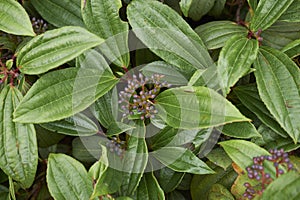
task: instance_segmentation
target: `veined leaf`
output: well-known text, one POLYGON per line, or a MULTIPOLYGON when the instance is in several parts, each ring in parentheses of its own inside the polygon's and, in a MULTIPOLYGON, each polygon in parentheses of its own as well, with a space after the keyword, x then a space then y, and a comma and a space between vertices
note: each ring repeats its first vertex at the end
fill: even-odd
POLYGON ((140 120, 139 120, 134 123, 136 128, 132 130, 131 134, 130 132, 130 137, 127 143, 127 150, 124 156, 123 172, 123 182, 122 187, 123 195, 132 195, 138 186, 141 179, 143 175, 144 170, 145 170, 148 159, 148 152, 147 145, 145 139, 146 130, 145 127, 144 122, 140 120))
POLYGON ((88 199, 92 193, 92 182, 89 180, 87 172, 83 165, 72 157, 62 154, 50 154, 48 159, 47 174, 47 182, 50 193, 55 200, 68 200, 72 199, 77 200, 88 199))
POLYGON ((189 150, 181 147, 165 147, 152 152, 152 155, 163 164, 173 170, 179 172, 186 172, 196 174, 210 174, 215 172, 211 169, 201 160, 189 150))
POLYGON ((158 111, 158 115, 170 126, 176 128, 189 129, 193 129, 206 128, 221 125, 228 123, 240 121, 250 121, 245 117, 227 100, 219 94, 213 90, 202 86, 196 87, 188 86, 184 86, 184 87, 169 89, 159 94, 155 100, 155 105, 158 111))
POLYGON ((258 2, 258 0, 247 0, 249 5, 252 10, 252 11, 249 12, 254 12, 256 10, 258 2))
POLYGON ((300 177, 299 173, 292 171, 282 175, 278 178, 273 181, 266 189, 263 193, 261 197, 261 200, 270 200, 268 199, 277 200, 281 200, 286 199, 295 200, 299 199, 300 195, 300 192, 298 188, 300 183, 300 177))
POLYGON ((186 17, 191 17, 194 21, 198 21, 206 14, 212 9, 215 3, 215 0, 208 0, 210 1, 204 0, 181 0, 180 2, 180 6, 183 13, 186 17))
POLYGON ((224 46, 227 40, 236 35, 245 36, 247 36, 247 29, 244 27, 240 26, 234 22, 230 21, 212 21, 214 22, 209 22, 199 26, 195 29, 195 31, 201 38, 208 49, 216 49, 224 46))
POLYGON ((41 74, 62 64, 73 59, 78 56, 86 50, 96 46, 103 42, 103 40, 97 36, 80 27, 67 26, 57 29, 48 31, 43 34, 36 37, 29 41, 25 46, 21 48, 17 55, 17 65, 22 73, 29 74, 41 74))
POLYGON ((181 17, 178 13, 166 5, 156 1, 145 1, 133 0, 127 8, 127 13, 130 24, 133 28, 134 32, 140 40, 156 54, 167 62, 177 67, 188 74, 192 73, 195 69, 204 68, 214 65, 214 64, 203 43, 199 37, 181 17))
POLYGON ((69 68, 61 70, 55 71, 48 73, 40 78, 30 89, 14 113, 15 121, 26 123, 44 123, 58 120, 69 117, 85 109, 93 103, 97 99, 103 95, 113 87, 117 83, 118 79, 116 79, 110 71, 103 71, 95 69, 69 68))
POLYGON ((111 71, 110 67, 106 60, 101 53, 96 50, 92 49, 89 49, 87 50, 77 57, 76 58, 76 67, 83 68, 91 69, 94 68, 101 70, 107 70, 111 71))
POLYGON ((184 172, 177 172, 167 167, 161 168, 157 176, 158 181, 160 186, 166 194, 167 193, 174 191, 178 186, 181 182, 185 174, 184 172))
POLYGON ((251 21, 250 28, 253 32, 255 32, 259 30, 265 30, 273 24, 288 8, 293 2, 295 0, 283 0, 279 1, 275 0, 260 0, 256 9, 254 13, 254 15, 251 21))
POLYGON ((34 7, 42 17, 43 19, 57 27, 69 26, 71 25, 84 27, 84 25, 81 14, 80 7, 80 2, 81 0, 47 0, 39 1, 41 0, 32 0, 30 1, 34 7))
POLYGON ((291 58, 292 58, 296 57, 300 55, 300 39, 296 40, 294 40, 294 41, 290 43, 281 50, 283 52, 289 56, 291 58))
POLYGON ((205 86, 214 90, 217 91, 221 89, 220 82, 221 81, 217 78, 216 78, 218 75, 217 66, 213 66, 203 70, 199 69, 196 71, 195 72, 190 79, 188 85, 191 86, 205 86))
POLYGON ((208 198, 208 200, 221 200, 219 199, 226 200, 235 200, 235 198, 233 196, 226 187, 220 184, 214 184, 209 191, 208 198))
POLYGON ((144 173, 144 174, 141 180, 137 189, 137 199, 150 200, 164 200, 165 198, 164 192, 161 188, 152 172, 148 173, 144 173))
POLYGON ((223 95, 227 95, 230 91, 230 87, 231 87, 243 76, 247 74, 250 70, 252 64, 256 58, 258 51, 258 41, 249 39, 243 36, 238 35, 230 38, 222 49, 219 56, 217 68, 220 79, 221 86, 223 93, 223 95))
POLYGON ((261 137, 261 136, 257 131, 255 127, 252 123, 248 122, 237 122, 233 123, 227 124, 226 125, 219 127, 216 128, 223 133, 223 134, 231 137, 240 138, 250 138, 261 137))
POLYGON ((37 167, 38 157, 37 146, 37 142, 35 130, 33 124, 22 124, 13 122, 13 112, 23 97, 20 91, 13 87, 6 85, 0 94, 0 133, 0 166, 3 171, 10 177, 21 184, 25 188, 29 188, 32 184, 34 180, 37 167))
POLYGON ((281 16, 279 19, 280 21, 295 22, 300 22, 300 11, 299 13, 300 7, 300 0, 294 0, 292 4, 289 7, 281 16))
POLYGON ((89 118, 85 115, 80 113, 78 113, 73 116, 57 121, 47 123, 39 124, 43 127, 49 130, 53 131, 67 135, 76 136, 90 136, 95 134, 99 131, 97 125, 89 118))
POLYGON ((259 52, 258 57, 254 64, 256 69, 255 74, 257 82, 258 90, 261 98, 270 112, 281 126, 289 135, 293 139, 295 143, 298 141, 300 134, 300 125, 298 122, 300 115, 300 96, 299 92, 300 80, 300 73, 299 69, 295 63, 285 54, 277 50, 270 48, 262 47, 259 52))
POLYGON ((127 23, 121 20, 119 16, 119 10, 122 6, 121 0, 113 0, 109 1, 105 0, 86 0, 82 1, 81 10, 84 22, 88 30, 102 38, 106 40, 100 47, 100 49, 109 60, 113 62, 120 67, 127 67, 129 63, 128 35, 129 27, 127 23))
POLYGON ((32 27, 31 22, 28 15, 23 7, 17 1, 13 0, 1 0, 0 13, 0 30, 11 34, 18 35, 31 36, 35 36, 35 34, 32 27))
POLYGON ((113 120, 112 122, 109 126, 106 133, 107 136, 111 136, 120 134, 124 132, 126 132, 135 128, 134 126, 131 126, 127 124, 120 122, 115 121, 115 123, 113 120))

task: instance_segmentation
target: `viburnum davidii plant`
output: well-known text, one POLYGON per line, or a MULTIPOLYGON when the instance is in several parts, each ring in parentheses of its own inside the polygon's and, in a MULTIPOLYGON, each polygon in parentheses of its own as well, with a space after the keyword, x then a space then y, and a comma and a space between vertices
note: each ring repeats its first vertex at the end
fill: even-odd
POLYGON ((171 199, 175 200, 222 199, 298 199, 300 195, 299 153, 300 139, 300 77, 299 66, 300 44, 300 0, 123 0, 0 0, 0 199, 67 200, 73 199, 88 200, 93 199, 140 200, 171 199))

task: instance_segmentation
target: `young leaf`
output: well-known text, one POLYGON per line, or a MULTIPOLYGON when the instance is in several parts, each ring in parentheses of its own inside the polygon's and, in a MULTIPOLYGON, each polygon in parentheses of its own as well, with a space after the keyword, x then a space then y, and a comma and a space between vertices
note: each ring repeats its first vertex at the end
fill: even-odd
POLYGON ((53 131, 67 135, 76 136, 90 136, 95 134, 99 131, 97 125, 90 119, 85 115, 80 113, 78 113, 73 116, 61 120, 47 123, 39 124, 43 127, 49 130, 53 131))
POLYGON ((289 135, 293 139, 295 143, 298 141, 300 134, 300 124, 298 123, 298 119, 300 116, 300 96, 299 92, 300 78, 300 73, 299 69, 295 63, 285 54, 277 50, 265 47, 261 47, 258 57, 254 64, 256 69, 255 74, 257 82, 258 90, 261 98, 270 112, 281 126, 289 135))
POLYGON ((0 156, 0 166, 3 171, 10 177, 14 180, 18 182, 25 188, 29 188, 32 184, 34 180, 37 167, 38 158, 37 145, 36 135, 34 127, 32 124, 22 124, 13 122, 13 112, 23 97, 20 91, 13 87, 7 86, 0 92, 0 156))
POLYGON ((181 147, 165 147, 152 152, 152 155, 163 164, 173 170, 179 172, 187 172, 195 174, 209 174, 214 173, 214 171, 208 167, 205 163, 192 153, 191 151, 181 147))
POLYGON ((47 174, 46 179, 47 177, 47 182, 50 193, 52 197, 56 200, 62 200, 79 199, 77 200, 85 199, 89 199, 92 192, 92 182, 89 180, 87 172, 83 165, 79 162, 73 158, 64 154, 50 154, 48 159, 47 174))
POLYGON ((258 41, 256 40, 248 39, 243 36, 238 35, 230 38, 222 49, 219 56, 217 68, 220 79, 221 87, 224 95, 227 95, 230 91, 230 87, 232 87, 240 78, 248 73, 252 64, 256 58, 258 51, 258 41))
POLYGON ((48 73, 40 78, 30 89, 14 113, 15 122, 32 123, 44 123, 58 120, 69 117, 85 109, 93 103, 97 99, 103 95, 113 87, 117 83, 118 79, 115 78, 111 72, 106 70, 104 71, 93 69, 69 68, 61 70, 55 71, 48 73))
POLYGON ((17 1, 13 0, 1 0, 0 13, 0 30, 11 34, 18 35, 31 36, 35 36, 35 34, 32 27, 31 22, 28 15, 23 7, 17 1))
POLYGON ((43 0, 44 1, 36 0, 32 0, 30 1, 34 7, 42 17, 43 19, 57 27, 69 26, 71 25, 84 27, 84 25, 81 14, 80 7, 80 0, 43 0))
POLYGON ((152 172, 148 173, 144 173, 144 174, 141 180, 137 189, 137 199, 150 200, 164 200, 165 198, 164 192, 161 188, 152 172))
POLYGON ((155 105, 158 111, 158 115, 170 126, 176 128, 189 129, 193 129, 206 128, 221 125, 228 123, 242 121, 250 121, 245 117, 227 100, 219 94, 211 89, 204 87, 199 86, 199 87, 184 86, 184 87, 169 89, 159 94, 155 100, 156 101, 155 105))
POLYGON ((206 14, 212 9, 215 3, 215 0, 209 0, 211 1, 203 0, 183 0, 181 1, 180 2, 180 6, 183 13, 186 17, 191 17, 194 21, 198 21, 206 14))
POLYGON ((299 173, 293 171, 286 174, 281 175, 278 179, 274 180, 266 189, 263 193, 261 199, 262 200, 270 200, 268 199, 277 200, 287 199, 294 200, 299 199, 300 195, 300 191, 299 191, 298 187, 300 183, 300 177, 299 173))
POLYGON ((256 9, 253 17, 250 24, 250 29, 254 32, 258 31, 259 30, 265 30, 273 24, 288 8, 293 2, 295 0, 283 0, 279 1, 275 0, 260 0, 256 9))
POLYGON ((127 13, 130 24, 133 28, 134 32, 140 40, 156 54, 167 62, 177 67, 186 73, 190 73, 196 69, 202 68, 206 68, 214 64, 203 43, 199 37, 183 19, 172 8, 157 1, 144 1, 134 0, 129 5, 127 9, 127 13))
POLYGON ((236 23, 231 21, 212 21, 214 22, 209 22, 199 26, 195 29, 195 31, 201 38, 208 49, 216 49, 224 46, 227 40, 228 40, 232 37, 238 35, 243 36, 247 36, 247 30, 244 26, 240 26, 236 23))
POLYGON ((61 28, 48 31, 43 34, 36 37, 29 41, 25 46, 21 48, 17 55, 17 65, 22 73, 29 74, 40 74, 46 72, 51 69, 55 68, 64 63, 73 59, 78 56, 86 50, 96 46, 103 42, 103 40, 97 36, 80 27, 71 26, 67 26, 61 28))
POLYGON ((292 4, 289 7, 281 16, 279 19, 280 21, 295 22, 300 22, 300 11, 299 13, 300 7, 300 0, 294 0, 292 4))
POLYGON ((300 55, 300 39, 296 40, 295 40, 284 47, 281 51, 288 55, 291 59, 292 58, 296 57, 300 55))
POLYGON ((86 0, 82 1, 81 10, 83 19, 88 30, 102 38, 106 40, 104 44, 101 45, 100 49, 109 60, 113 62, 120 67, 127 67, 129 63, 128 35, 128 30, 129 28, 127 23, 121 20, 119 14, 119 10, 122 6, 121 0, 114 0, 110 1, 104 0, 86 0))

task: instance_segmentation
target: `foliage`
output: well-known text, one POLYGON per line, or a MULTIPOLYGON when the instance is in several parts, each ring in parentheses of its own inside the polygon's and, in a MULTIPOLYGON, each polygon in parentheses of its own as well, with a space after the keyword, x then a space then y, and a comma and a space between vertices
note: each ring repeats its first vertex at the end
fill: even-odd
POLYGON ((1 0, 0 7, 0 199, 114 199, 118 200, 143 199, 210 199, 298 199, 300 192, 296 189, 299 184, 300 110, 300 21, 300 0, 163 0, 43 0, 1 0))

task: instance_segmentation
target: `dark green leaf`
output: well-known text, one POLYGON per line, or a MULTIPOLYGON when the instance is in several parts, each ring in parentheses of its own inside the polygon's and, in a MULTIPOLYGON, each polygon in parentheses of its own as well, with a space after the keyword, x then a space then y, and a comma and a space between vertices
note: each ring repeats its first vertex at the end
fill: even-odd
POLYGON ((103 95, 113 87, 117 83, 118 79, 116 79, 110 71, 103 71, 96 69, 67 68, 62 70, 54 71, 43 76, 31 87, 14 113, 15 121, 19 122, 28 123, 32 122, 35 123, 42 123, 54 121, 69 117, 85 109, 93 103, 97 99, 103 95))
POLYGON ((34 7, 42 17, 43 19, 57 27, 69 26, 70 25, 79 26, 84 27, 84 25, 81 14, 80 7, 80 0, 42 0, 44 1, 36 0, 32 0, 30 1, 34 7))
POLYGON ((186 86, 184 87, 169 89, 159 94, 156 99, 156 106, 158 110, 158 115, 170 126, 176 128, 190 129, 194 129, 205 128, 224 124, 233 122, 244 121, 248 121, 248 119, 241 114, 232 104, 223 97, 216 92, 208 88, 199 86, 200 87, 196 87, 186 86))
POLYGON ((141 180, 137 189, 137 199, 150 200, 163 200, 165 199, 164 192, 161 188, 152 172, 148 173, 144 173, 144 174, 141 180))
POLYGON ((232 161, 228 156, 224 150, 222 148, 218 147, 209 152, 209 153, 206 157, 214 164, 221 167, 225 170, 231 165, 232 161))
POLYGON ((281 16, 281 17, 278 19, 282 21, 293 22, 300 22, 300 11, 299 13, 300 7, 300 0, 294 0, 292 4, 289 7, 281 16))
POLYGON ((48 159, 47 174, 47 180, 48 186, 50 193, 55 200, 78 200, 89 199, 92 192, 92 182, 88 179, 88 175, 86 170, 82 164, 76 160, 71 157, 64 154, 50 154, 48 159))
POLYGON ((235 199, 232 195, 223 185, 219 184, 214 184, 209 191, 208 198, 208 200, 233 200, 235 199))
POLYGON ((239 138, 248 138, 261 137, 261 136, 257 131, 255 127, 252 123, 248 122, 237 122, 233 123, 227 124, 226 125, 218 127, 216 128, 220 131, 225 135, 232 137, 239 138))
POLYGON ((291 59, 292 58, 296 57, 300 55, 300 39, 296 40, 295 40, 284 47, 281 51, 288 55, 291 59))
POLYGON ((0 30, 11 34, 18 35, 31 36, 35 36, 35 34, 32 27, 31 22, 28 15, 23 7, 17 1, 13 0, 1 0, 0 13, 1 13, 0 20, 0 30))
POLYGON ((181 0, 180 2, 180 6, 183 13, 186 17, 191 17, 194 21, 198 21, 206 14, 212 9, 215 3, 215 0, 209 0, 211 1, 203 0, 181 0))
POLYGON ((182 180, 185 174, 186 173, 177 172, 169 168, 165 167, 161 169, 160 169, 158 173, 157 177, 159 184, 165 193, 167 193, 171 192, 176 189, 182 180))
POLYGON ((36 135, 34 127, 32 124, 25 124, 17 123, 13 122, 13 114, 14 110, 17 106, 23 97, 20 91, 14 87, 7 85, 3 89, 0 94, 0 138, 0 166, 3 171, 14 180, 18 182, 25 188, 29 188, 32 184, 34 180, 37 167, 38 158, 37 145, 36 135))
POLYGON ((255 74, 257 81, 258 90, 261 98, 270 112, 281 126, 282 128, 286 130, 289 135, 294 141, 296 143, 300 135, 300 125, 297 120, 300 116, 300 96, 299 92, 300 80, 300 73, 299 69, 295 63, 285 54, 277 50, 265 47, 260 49, 258 57, 254 65, 256 69, 255 74))
POLYGON ((104 40, 80 27, 71 26, 67 26, 61 28, 48 31, 43 34, 36 37, 29 41, 25 46, 21 48, 17 55, 17 65, 22 73, 29 74, 40 74, 46 72, 51 69, 55 68, 73 59, 78 56, 86 50, 101 44, 104 40))
POLYGON ((122 6, 121 0, 115 0, 111 1, 103 0, 87 0, 82 2, 82 7, 81 5, 83 19, 88 29, 93 33, 106 40, 104 44, 101 45, 100 49, 109 60, 113 62, 120 67, 127 67, 129 63, 128 35, 128 24, 120 19, 119 14, 119 10, 122 6))
POLYGON ((215 0, 215 2, 213 6, 209 12, 208 11, 208 15, 216 17, 219 17, 222 13, 225 7, 226 1, 227 0, 215 0))
POLYGON ((35 125, 36 134, 37 138, 38 147, 40 147, 44 148, 49 147, 56 144, 65 137, 64 135, 53 132, 48 130, 44 128, 39 125, 35 125))
POLYGON ((0 185, 0 199, 3 200, 10 200, 9 189, 7 187, 0 185))

